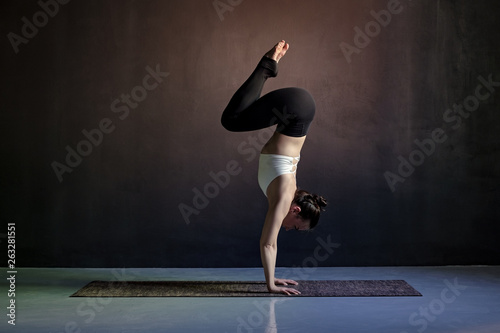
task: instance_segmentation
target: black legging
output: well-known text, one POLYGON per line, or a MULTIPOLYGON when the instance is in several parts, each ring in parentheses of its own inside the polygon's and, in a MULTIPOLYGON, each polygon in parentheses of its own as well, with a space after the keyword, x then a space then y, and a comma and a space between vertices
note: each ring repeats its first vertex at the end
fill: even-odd
POLYGON ((277 62, 267 57, 263 57, 254 71, 244 84, 236 91, 222 115, 221 123, 227 130, 236 132, 257 130, 278 124, 276 131, 287 136, 298 137, 305 136, 313 119, 315 111, 315 103, 313 98, 306 90, 298 88, 284 88, 273 91, 259 98, 266 80, 277 75, 277 62))

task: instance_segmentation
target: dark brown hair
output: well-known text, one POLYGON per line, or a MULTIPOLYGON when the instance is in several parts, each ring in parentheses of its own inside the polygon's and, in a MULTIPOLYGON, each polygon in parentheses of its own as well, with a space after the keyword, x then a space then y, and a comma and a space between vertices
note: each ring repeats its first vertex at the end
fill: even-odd
POLYGON ((297 189, 294 199, 292 203, 295 204, 301 208, 299 215, 301 217, 305 220, 310 220, 310 229, 313 229, 318 223, 320 216, 321 211, 324 211, 327 205, 327 201, 321 196, 314 194, 312 194, 304 190, 297 189))

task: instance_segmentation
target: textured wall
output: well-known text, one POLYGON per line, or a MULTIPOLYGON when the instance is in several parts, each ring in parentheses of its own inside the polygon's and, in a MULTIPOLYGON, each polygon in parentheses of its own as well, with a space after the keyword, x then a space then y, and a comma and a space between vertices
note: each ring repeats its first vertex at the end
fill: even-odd
POLYGON ((500 134, 500 85, 498 1, 349 1, 249 0, 147 1, 43 1, 6 2, 1 5, 2 62, 2 181, 1 221, 17 223, 17 266, 126 267, 227 267, 260 265, 258 242, 267 204, 256 183, 257 153, 270 132, 228 133, 219 124, 220 115, 232 94, 251 72, 262 54, 283 37, 292 47, 280 64, 280 75, 267 83, 265 91, 290 86, 307 88, 317 101, 317 115, 303 150, 298 175, 299 186, 328 197, 330 205, 316 231, 305 234, 292 232, 280 234, 278 265, 334 266, 375 265, 499 264, 500 134))

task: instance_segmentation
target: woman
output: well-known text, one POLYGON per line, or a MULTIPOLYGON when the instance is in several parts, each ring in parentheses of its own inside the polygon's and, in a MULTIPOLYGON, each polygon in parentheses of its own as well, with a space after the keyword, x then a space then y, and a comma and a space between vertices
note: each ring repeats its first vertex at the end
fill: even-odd
POLYGON ((300 230, 308 230, 314 228, 318 222, 320 213, 326 205, 324 198, 301 190, 297 190, 295 173, 300 157, 300 152, 305 141, 306 135, 315 113, 315 103, 308 91, 297 88, 286 88, 273 91, 260 97, 265 82, 268 78, 277 76, 277 65, 290 46, 283 39, 263 57, 252 74, 237 91, 224 111, 221 120, 222 124, 227 130, 236 132, 262 129, 277 124, 276 131, 263 148, 260 157, 258 178, 260 187, 268 199, 268 209, 260 240, 261 258, 269 292, 290 295, 301 294, 298 290, 285 286, 298 285, 296 281, 274 278, 277 252, 277 239, 280 228, 300 230))

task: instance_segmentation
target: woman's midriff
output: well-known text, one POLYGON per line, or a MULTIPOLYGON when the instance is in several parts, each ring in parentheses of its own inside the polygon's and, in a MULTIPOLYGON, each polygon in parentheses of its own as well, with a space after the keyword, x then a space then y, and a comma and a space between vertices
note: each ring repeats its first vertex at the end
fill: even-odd
POLYGON ((266 154, 274 154, 295 157, 300 156, 301 150, 307 136, 299 137, 292 137, 288 136, 275 132, 268 142, 263 146, 261 153, 266 154))

